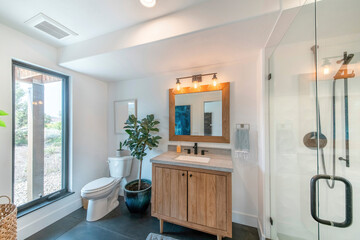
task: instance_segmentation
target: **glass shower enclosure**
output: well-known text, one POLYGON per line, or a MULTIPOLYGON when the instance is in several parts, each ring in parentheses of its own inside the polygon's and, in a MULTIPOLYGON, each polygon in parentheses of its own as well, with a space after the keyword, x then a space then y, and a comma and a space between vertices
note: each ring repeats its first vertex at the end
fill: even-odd
POLYGON ((271 79, 268 84, 269 108, 269 144, 271 203, 271 217, 273 221, 271 228, 271 238, 275 240, 313 240, 317 239, 336 240, 349 240, 360 239, 360 0, 318 0, 305 2, 297 14, 281 41, 272 52, 268 62, 271 79))

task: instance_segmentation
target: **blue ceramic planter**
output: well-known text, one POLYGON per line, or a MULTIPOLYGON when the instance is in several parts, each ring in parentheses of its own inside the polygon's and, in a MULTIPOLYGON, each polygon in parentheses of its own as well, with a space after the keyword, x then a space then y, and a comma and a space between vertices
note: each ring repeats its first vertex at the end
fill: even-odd
POLYGON ((150 180, 146 179, 142 179, 142 182, 147 182, 150 186, 146 189, 138 191, 133 191, 127 190, 127 186, 135 183, 138 182, 138 179, 130 182, 125 185, 124 194, 125 203, 127 207, 131 213, 144 213, 147 209, 150 203, 151 199, 151 187, 152 182, 150 180))

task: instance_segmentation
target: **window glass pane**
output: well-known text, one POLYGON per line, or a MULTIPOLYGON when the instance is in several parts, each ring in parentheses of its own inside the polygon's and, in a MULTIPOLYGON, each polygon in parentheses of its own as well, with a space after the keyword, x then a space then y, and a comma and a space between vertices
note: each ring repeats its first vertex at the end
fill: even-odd
POLYGON ((63 112, 62 85, 63 79, 58 77, 27 69, 17 66, 15 66, 15 133, 14 190, 14 203, 19 206, 31 201, 60 190, 65 187, 62 185, 63 179, 62 167, 63 123, 62 118, 63 112))

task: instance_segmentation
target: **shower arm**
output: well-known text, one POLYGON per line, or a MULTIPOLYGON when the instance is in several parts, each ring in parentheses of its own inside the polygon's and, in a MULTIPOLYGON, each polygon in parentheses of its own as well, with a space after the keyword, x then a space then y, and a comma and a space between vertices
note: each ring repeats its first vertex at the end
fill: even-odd
POLYGON ((340 68, 334 76, 334 80, 344 79, 353 78, 355 77, 354 69, 351 73, 348 73, 348 65, 351 61, 354 56, 354 54, 349 54, 348 56, 347 52, 344 52, 344 58, 336 62, 339 63, 343 62, 343 63, 340 68))

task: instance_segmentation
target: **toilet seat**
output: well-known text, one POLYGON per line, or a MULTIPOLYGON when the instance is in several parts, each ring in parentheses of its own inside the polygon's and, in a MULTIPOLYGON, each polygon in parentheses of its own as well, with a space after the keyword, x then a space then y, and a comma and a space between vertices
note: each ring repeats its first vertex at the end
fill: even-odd
POLYGON ((83 187, 82 190, 83 193, 92 193, 101 191, 107 188, 112 187, 113 184, 116 183, 115 178, 107 177, 103 177, 90 182, 83 187))

